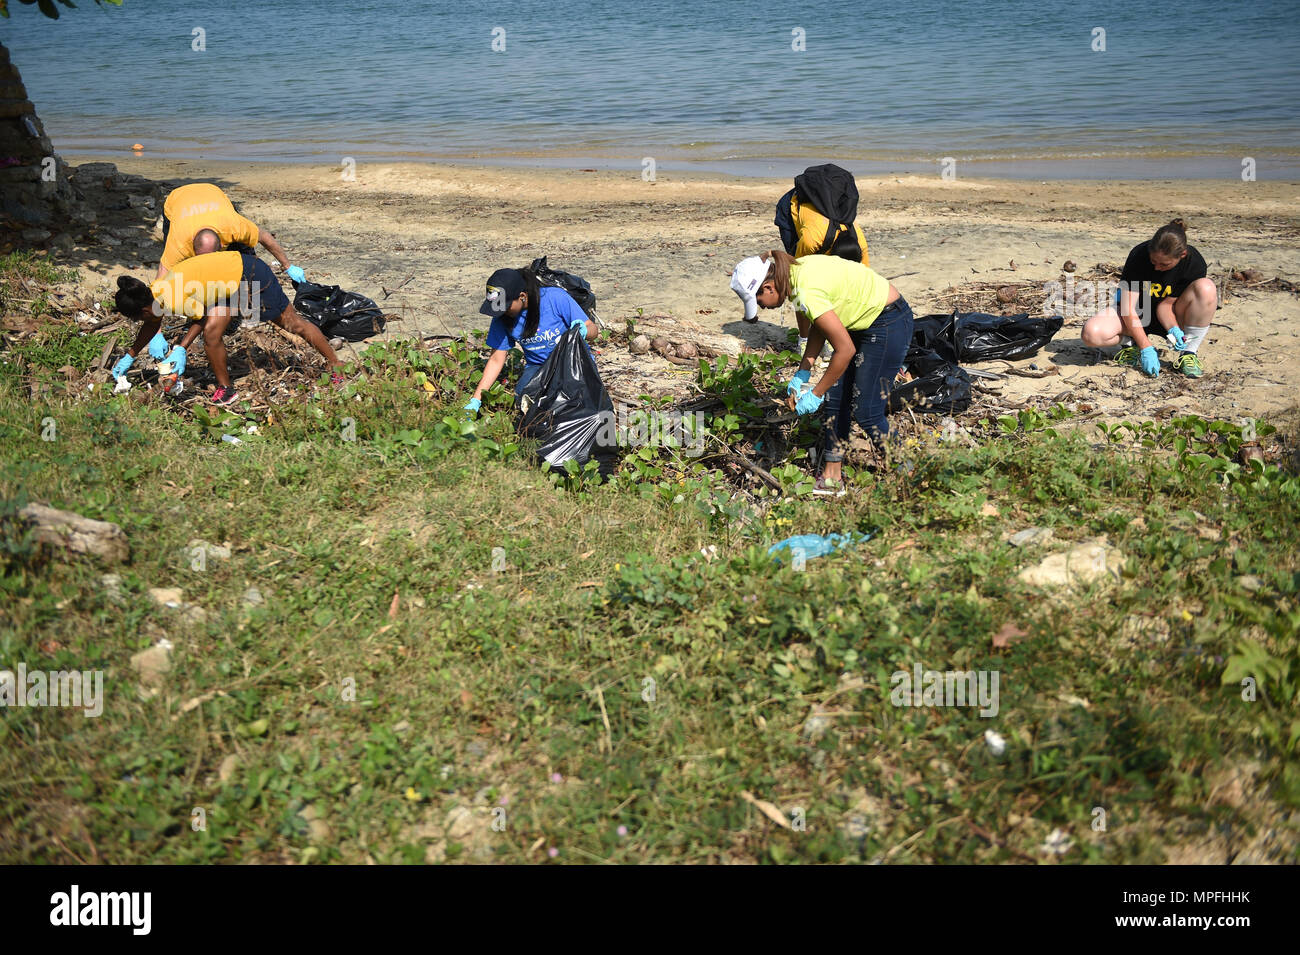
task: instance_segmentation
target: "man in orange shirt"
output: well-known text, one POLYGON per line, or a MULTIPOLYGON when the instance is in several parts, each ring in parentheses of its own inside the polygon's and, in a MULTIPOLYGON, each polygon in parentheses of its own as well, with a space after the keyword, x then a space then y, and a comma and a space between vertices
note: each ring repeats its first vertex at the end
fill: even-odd
POLYGON ((197 256, 227 249, 233 251, 253 253, 258 242, 272 254, 293 281, 300 282, 306 279, 301 267, 292 265, 283 249, 272 234, 238 213, 221 188, 209 183, 195 183, 179 187, 170 193, 164 203, 164 246, 156 278, 161 278, 181 261, 197 256))

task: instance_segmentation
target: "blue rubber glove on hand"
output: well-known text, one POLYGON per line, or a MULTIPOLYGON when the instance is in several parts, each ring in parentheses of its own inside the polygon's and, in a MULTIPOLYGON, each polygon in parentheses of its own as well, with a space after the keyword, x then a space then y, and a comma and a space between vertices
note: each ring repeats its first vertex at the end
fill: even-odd
POLYGON ((803 390, 802 386, 810 381, 810 370, 799 369, 794 375, 787 387, 787 393, 791 395, 797 395, 803 390))
POLYGON ((810 414, 816 412, 822 404, 824 399, 815 395, 812 390, 807 390, 800 394, 796 403, 796 412, 800 415, 810 414))
POLYGON ((477 398, 472 398, 463 409, 471 414, 479 411, 481 407, 481 399, 477 398))
POLYGON ((167 353, 169 347, 167 341, 159 331, 150 341, 148 345, 148 353, 150 357, 156 361, 162 360, 167 353))
POLYGON ((1166 335, 1173 345, 1176 350, 1180 351, 1184 350, 1186 346, 1184 333, 1180 327, 1176 325, 1167 331, 1166 335))
POLYGON ((112 374, 114 378, 119 378, 125 376, 134 363, 134 359, 131 355, 127 354, 122 356, 112 369, 112 374))
POLYGON ((581 337, 585 340, 587 337, 587 329, 585 320, 577 320, 569 327, 578 329, 581 337))
POLYGON ((1140 351, 1140 360, 1141 370, 1147 375, 1151 377, 1158 377, 1159 371, 1159 363, 1156 351, 1154 346, 1148 346, 1140 351))
POLYGON ((178 375, 184 375, 187 362, 187 351, 179 344, 174 346, 170 353, 167 357, 167 361, 172 363, 174 373, 178 375))
POLYGON ((295 265, 291 265, 286 268, 286 273, 291 280, 296 283, 300 283, 305 281, 305 273, 301 268, 295 265))

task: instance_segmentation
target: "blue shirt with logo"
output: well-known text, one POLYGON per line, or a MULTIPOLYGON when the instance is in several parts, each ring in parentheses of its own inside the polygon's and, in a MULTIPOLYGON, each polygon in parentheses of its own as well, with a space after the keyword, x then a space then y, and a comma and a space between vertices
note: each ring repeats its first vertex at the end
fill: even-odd
POLYGON ((507 350, 518 344, 523 351, 527 365, 541 365, 546 361, 559 339, 575 321, 586 320, 586 315, 573 298, 563 289, 554 287, 541 287, 539 291, 539 321, 536 333, 527 339, 522 339, 528 310, 524 310, 513 322, 504 316, 492 319, 486 342, 493 350, 507 350))

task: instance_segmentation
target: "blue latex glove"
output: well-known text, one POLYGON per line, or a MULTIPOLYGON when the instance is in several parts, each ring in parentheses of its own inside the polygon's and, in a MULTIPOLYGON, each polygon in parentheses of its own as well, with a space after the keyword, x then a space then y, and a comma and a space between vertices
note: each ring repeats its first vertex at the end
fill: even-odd
POLYGON ((800 415, 815 413, 819 409, 822 404, 824 399, 815 395, 813 391, 809 390, 801 393, 796 403, 796 412, 800 415))
POLYGON ((587 334, 586 320, 577 320, 569 327, 578 329, 581 337, 586 340, 587 334))
POLYGON ((472 398, 463 409, 471 414, 479 411, 481 407, 481 399, 477 398, 472 398))
POLYGON ((305 281, 305 273, 301 268, 295 265, 291 265, 286 269, 286 273, 291 280, 296 283, 300 283, 305 281))
POLYGON ((174 346, 167 358, 173 365, 173 371, 178 375, 184 374, 187 361, 187 351, 179 344, 174 346))
POLYGON ((134 363, 134 358, 128 354, 124 354, 112 368, 112 374, 114 378, 119 378, 125 376, 134 363))
POLYGON ((810 370, 799 369, 794 375, 787 387, 787 393, 791 395, 798 395, 802 390, 802 385, 810 382, 810 370))
POLYGON ((1140 362, 1142 371, 1147 375, 1151 377, 1158 377, 1159 371, 1159 363, 1156 351, 1154 346, 1149 346, 1140 350, 1140 362))
POLYGON ((1176 325, 1166 332, 1166 336, 1172 343, 1176 350, 1181 351, 1185 349, 1185 337, 1182 329, 1176 325))
POLYGON ((168 350, 168 343, 159 331, 150 341, 148 345, 148 353, 150 357, 156 361, 162 360, 165 356, 168 350))

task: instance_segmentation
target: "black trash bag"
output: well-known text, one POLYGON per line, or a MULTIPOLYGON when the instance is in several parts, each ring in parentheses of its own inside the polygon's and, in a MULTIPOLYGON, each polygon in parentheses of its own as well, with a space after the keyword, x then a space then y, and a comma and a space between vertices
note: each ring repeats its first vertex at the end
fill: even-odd
POLYGON ((539 440, 538 457, 551 468, 562 473, 567 460, 582 466, 593 458, 598 461, 601 476, 609 477, 618 459, 613 405, 583 338, 576 328, 570 328, 561 337, 540 370, 525 387, 517 402, 522 413, 518 426, 520 435, 539 440))
POLYGON ((972 387, 969 375, 955 363, 948 360, 936 351, 914 347, 908 351, 905 367, 913 376, 911 381, 895 383, 889 396, 888 409, 890 413, 898 413, 907 405, 918 411, 951 415, 965 411, 972 402, 972 387))
POLYGON ((337 286, 325 286, 305 281, 295 284, 294 308, 303 318, 320 328, 327 338, 342 338, 348 341, 359 341, 382 332, 385 326, 382 310, 371 300, 356 293, 345 291, 337 286))
POLYGON ((548 266, 546 255, 532 261, 529 268, 537 277, 540 285, 545 286, 562 288, 570 294, 591 320, 599 322, 596 311, 596 297, 588 282, 583 278, 572 273, 552 269, 548 266))
POLYGON ((980 313, 966 313, 958 316, 956 328, 958 359, 962 364, 997 359, 1014 361, 1034 356, 1061 329, 1064 319, 1060 316, 1032 318, 1026 313, 1009 316, 998 316, 980 313))
POLYGON ((956 340, 954 332, 954 320, 956 313, 951 314, 934 314, 916 317, 914 321, 913 335, 908 354, 909 358, 915 353, 933 352, 946 361, 954 364, 958 363, 956 340))
POLYGON ((1063 317, 1030 318, 1027 313, 1008 316, 999 316, 982 313, 954 313, 929 315, 915 319, 912 346, 932 350, 947 360, 959 363, 972 363, 995 359, 1014 361, 1034 356, 1063 326, 1063 317))

